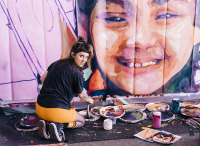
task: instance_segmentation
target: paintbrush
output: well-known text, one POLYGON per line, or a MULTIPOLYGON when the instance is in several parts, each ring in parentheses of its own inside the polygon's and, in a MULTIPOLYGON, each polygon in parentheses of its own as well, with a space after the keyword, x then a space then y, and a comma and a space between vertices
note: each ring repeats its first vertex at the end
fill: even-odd
POLYGON ((89 107, 89 103, 87 106, 87 110, 86 119, 90 119, 90 114, 89 107))

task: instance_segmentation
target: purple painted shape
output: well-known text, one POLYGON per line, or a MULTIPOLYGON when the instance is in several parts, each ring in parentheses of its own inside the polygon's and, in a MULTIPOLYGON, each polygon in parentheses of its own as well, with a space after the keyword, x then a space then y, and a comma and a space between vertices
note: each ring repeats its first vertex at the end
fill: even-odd
MULTIPOLYGON (((32 43, 29 39, 26 32, 23 27, 24 23, 23 25, 21 19, 18 8, 17 10, 16 8, 16 14, 18 17, 19 23, 21 26, 21 28, 19 28, 23 31, 23 35, 25 35, 25 39, 23 39, 22 35, 18 33, 18 28, 15 27, 16 22, 14 21, 13 20, 11 15, 10 14, 6 4, 5 4, 4 0, 0 0, 0 6, 2 9, 8 21, 9 22, 5 25, 12 31, 16 41, 29 67, 35 78, 29 79, 20 80, 5 82, 0 83, 0 85, 4 85, 14 83, 16 83, 28 81, 32 81, 37 79, 37 74, 41 74, 40 75, 45 71, 42 66, 38 58, 38 57, 34 51, 34 50, 31 43, 32 43), (25 44, 27 43, 28 45, 26 46, 25 44)), ((74 18, 74 20, 69 20, 68 16, 65 14, 69 13, 73 13, 75 7, 74 4, 74 0, 73 1, 69 0, 66 1, 69 2, 73 2, 72 10, 71 8, 68 12, 68 10, 64 10, 59 0, 58 1, 58 3, 61 5, 57 5, 57 4, 56 0, 55 1, 55 3, 58 9, 58 11, 63 11, 62 15, 63 17, 63 19, 67 20, 70 25, 71 29, 75 35, 75 28, 74 30, 70 22, 76 22, 74 18)), ((45 28, 39 21, 36 16, 35 12, 33 8, 33 0, 30 0, 32 8, 32 10, 35 16, 36 21, 41 25, 43 29, 49 32, 51 32, 54 26, 54 19, 52 9, 48 0, 46 0, 47 3, 50 9, 51 15, 53 22, 50 28, 50 29, 45 28)), ((15 5, 21 1, 15 0, 15 5)), ((37 84, 37 88, 39 94, 39 89, 37 84)))

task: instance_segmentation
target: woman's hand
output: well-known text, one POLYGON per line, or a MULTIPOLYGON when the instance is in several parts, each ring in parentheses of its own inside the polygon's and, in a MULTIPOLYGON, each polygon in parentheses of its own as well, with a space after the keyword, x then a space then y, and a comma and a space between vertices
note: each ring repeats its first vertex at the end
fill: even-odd
POLYGON ((86 102, 90 105, 94 103, 93 99, 87 95, 85 88, 80 95, 79 93, 78 96, 79 96, 81 100, 86 102))

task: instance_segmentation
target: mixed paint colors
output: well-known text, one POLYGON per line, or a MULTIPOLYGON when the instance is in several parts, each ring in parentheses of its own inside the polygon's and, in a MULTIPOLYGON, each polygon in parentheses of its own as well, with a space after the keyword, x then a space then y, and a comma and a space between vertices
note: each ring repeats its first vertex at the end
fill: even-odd
POLYGON ((99 106, 97 107, 95 107, 91 108, 91 112, 96 115, 100 115, 100 109, 103 107, 99 106))
POLYGON ((169 111, 170 107, 168 104, 164 103, 148 103, 147 105, 146 103, 146 108, 150 111, 169 111))
POLYGON ((27 117, 21 119, 20 121, 20 125, 23 127, 33 127, 37 126, 40 119, 38 116, 27 116, 29 117, 25 116, 27 117))
POLYGON ((180 111, 182 115, 193 117, 200 117, 200 108, 193 108, 187 107, 189 108, 181 108, 181 110, 180 111))
POLYGON ((136 123, 143 120, 147 117, 146 114, 146 113, 140 111, 134 110, 126 110, 125 114, 120 118, 120 120, 128 123, 136 123))
POLYGON ((122 107, 126 110, 136 110, 143 111, 147 108, 142 104, 127 104, 129 105, 125 105, 122 107))
POLYGON ((21 131, 33 131, 38 129, 38 123, 40 119, 38 116, 27 116, 23 118, 15 124, 15 126, 16 130, 21 131))
POLYGON ((105 117, 108 118, 119 118, 125 114, 125 112, 124 108, 123 108, 120 106, 107 106, 109 107, 104 107, 100 110, 100 114, 105 117))
POLYGON ((89 115, 90 115, 90 118, 87 117, 87 110, 83 110, 79 112, 85 119, 85 121, 95 121, 99 119, 101 117, 97 115, 94 115, 91 111, 89 115))
POLYGON ((141 119, 143 116, 143 114, 141 112, 137 111, 126 111, 126 112, 122 118, 126 120, 131 120, 129 121, 137 120, 141 119))

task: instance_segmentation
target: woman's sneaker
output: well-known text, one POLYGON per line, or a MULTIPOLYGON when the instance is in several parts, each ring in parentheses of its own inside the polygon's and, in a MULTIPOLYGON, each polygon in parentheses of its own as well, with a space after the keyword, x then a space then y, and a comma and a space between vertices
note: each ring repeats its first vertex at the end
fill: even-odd
POLYGON ((47 127, 46 126, 46 122, 44 120, 40 120, 38 124, 39 129, 38 130, 38 135, 42 138, 47 139, 51 138, 50 137, 48 130, 46 129, 47 127))
POLYGON ((65 137, 63 129, 62 131, 63 125, 64 124, 56 123, 51 123, 49 124, 50 138, 51 140, 60 142, 66 139, 65 138, 65 137))

